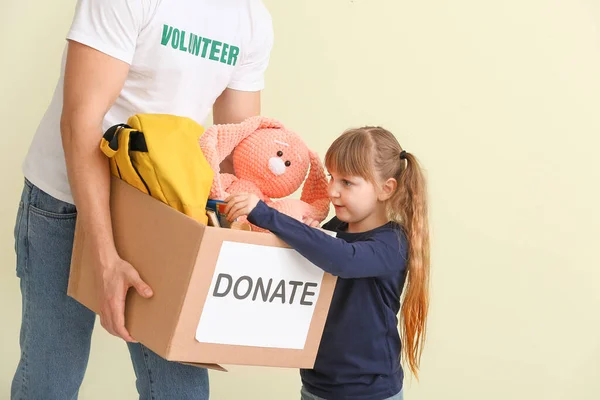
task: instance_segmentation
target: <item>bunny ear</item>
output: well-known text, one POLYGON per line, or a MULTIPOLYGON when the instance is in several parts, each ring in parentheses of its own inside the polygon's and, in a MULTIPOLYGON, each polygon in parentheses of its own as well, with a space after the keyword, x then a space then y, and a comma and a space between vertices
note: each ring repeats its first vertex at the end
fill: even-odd
MULTIPOLYGON (((218 178, 220 173, 220 163, 229 155, 230 155, 238 144, 251 135, 258 129, 273 128, 282 128, 282 124, 275 120, 260 116, 257 116, 248 118, 242 122, 237 124, 217 124, 212 126, 206 130, 199 140, 199 144, 206 159, 215 173, 215 177, 218 178)), ((215 179, 211 191, 211 198, 222 198, 223 190, 220 179, 215 179)))
POLYGON ((313 206, 314 212, 313 218, 320 220, 323 220, 327 215, 329 211, 329 207, 328 184, 323 165, 315 152, 309 150, 310 160, 310 168, 308 176, 304 184, 301 196, 301 200, 313 206))
POLYGON ((280 129, 284 128, 284 125, 279 121, 275 119, 261 116, 256 116, 258 117, 252 117, 247 120, 256 123, 257 120, 259 125, 257 129, 267 129, 271 128, 275 129, 280 129))

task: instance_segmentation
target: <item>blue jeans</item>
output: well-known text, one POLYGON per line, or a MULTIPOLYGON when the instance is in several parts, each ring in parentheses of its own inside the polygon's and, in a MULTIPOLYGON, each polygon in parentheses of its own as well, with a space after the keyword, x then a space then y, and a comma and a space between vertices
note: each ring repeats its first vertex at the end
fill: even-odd
MULTIPOLYGON (((67 289, 76 218, 75 206, 55 199, 26 180, 19 205, 14 233, 17 262, 16 270, 19 278, 22 297, 22 320, 20 334, 21 357, 12 382, 11 400, 69 400, 76 399, 88 362, 92 333, 95 321, 95 314, 67 295, 67 289)), ((165 360, 142 345, 127 343, 136 376, 136 386, 141 399, 186 399, 205 400, 209 398, 208 370, 165 360)))
MULTIPOLYGON (((301 400, 327 400, 311 394, 303 387, 301 389, 301 400)), ((395 395, 383 400, 402 400, 404 399, 403 395, 403 391, 400 391, 399 393, 395 395)))

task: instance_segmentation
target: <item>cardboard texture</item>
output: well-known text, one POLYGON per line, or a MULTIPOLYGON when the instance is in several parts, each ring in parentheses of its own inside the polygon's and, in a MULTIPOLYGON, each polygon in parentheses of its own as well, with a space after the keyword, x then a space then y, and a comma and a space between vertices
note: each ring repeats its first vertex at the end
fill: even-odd
MULTIPOLYGON (((281 275, 268 279, 265 260, 247 259, 248 273, 238 282, 233 278, 229 288, 214 275, 219 261, 222 269, 227 257, 244 255, 221 254, 223 243, 243 243, 253 245, 250 249, 269 248, 290 249, 285 243, 272 234, 205 226, 113 176, 111 186, 111 211, 115 243, 120 256, 135 267, 144 281, 152 287, 155 295, 150 299, 144 299, 131 288, 128 293, 125 313, 126 327, 134 338, 165 359, 203 367, 225 371, 219 364, 304 368, 313 367, 337 278, 319 270, 311 264, 292 250, 281 251, 282 255, 290 258, 293 267, 301 273, 312 268, 313 283, 298 282, 285 276, 287 269, 281 268, 281 275), (276 310, 293 319, 296 312, 306 320, 308 325, 288 333, 304 343, 302 347, 290 348, 280 345, 257 346, 197 341, 196 334, 208 296, 214 296, 209 305, 214 308, 226 303, 234 313, 237 305, 259 310, 254 319, 273 323, 269 310, 276 310), (259 289, 253 268, 264 267, 261 275, 265 285, 259 289), (273 282, 268 296, 259 290, 266 288, 267 279, 273 282)), ((88 308, 98 313, 96 277, 91 261, 92 248, 78 221, 75 235, 68 294, 88 308)), ((225 311, 222 321, 213 319, 217 325, 222 322, 237 326, 235 334, 243 343, 244 329, 261 332, 244 318, 232 320, 225 311)))

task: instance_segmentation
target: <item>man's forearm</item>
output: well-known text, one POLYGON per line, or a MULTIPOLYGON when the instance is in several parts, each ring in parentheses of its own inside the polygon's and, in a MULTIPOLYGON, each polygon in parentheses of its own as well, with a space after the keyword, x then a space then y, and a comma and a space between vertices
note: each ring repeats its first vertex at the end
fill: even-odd
POLYGON ((62 124, 61 128, 69 181, 78 212, 78 218, 82 223, 82 227, 93 243, 92 248, 96 249, 101 265, 108 265, 117 254, 113 238, 109 204, 110 186, 110 172, 107 157, 100 151, 99 142, 102 135, 101 130, 97 127, 86 126, 68 121, 62 124), (98 137, 98 143, 89 143, 84 138, 94 137, 98 137), (89 131, 94 129, 98 134, 89 131))
MULTIPOLYGON (((230 89, 226 89, 215 102, 213 109, 213 124, 228 124, 239 123, 252 116, 260 115, 261 110, 260 97, 260 92, 248 92, 238 91, 230 89)), ((220 165, 220 172, 235 174, 232 155, 230 154, 224 159, 220 165)))

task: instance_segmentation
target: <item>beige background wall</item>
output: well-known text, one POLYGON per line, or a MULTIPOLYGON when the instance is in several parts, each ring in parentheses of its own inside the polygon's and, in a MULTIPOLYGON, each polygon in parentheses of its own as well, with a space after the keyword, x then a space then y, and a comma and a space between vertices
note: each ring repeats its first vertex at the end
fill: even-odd
MULTIPOLYGON (((600 234, 600 169, 597 165, 600 143, 600 4, 595 0, 414 1, 394 0, 266 0, 275 21, 276 42, 264 97, 264 114, 279 118, 302 134, 320 154, 341 130, 358 124, 382 124, 395 132, 405 148, 422 158, 430 179, 433 249, 432 304, 428 346, 424 355, 421 383, 407 381, 406 398, 413 400, 597 399, 600 392, 600 260, 597 247, 600 234)), ((0 199, 0 399, 8 398, 10 380, 17 362, 20 300, 14 269, 12 230, 22 178, 18 169, 33 133, 54 89, 64 37, 72 15, 74 0, 32 1, 2 0, 0 7, 0 107, 3 143, 0 165, 3 193, 0 199)), ((81 399, 136 398, 126 346, 99 329, 95 333, 91 361, 81 394, 81 399)), ((296 371, 237 367, 227 374, 212 373, 212 399, 296 399, 299 385, 296 371)))

